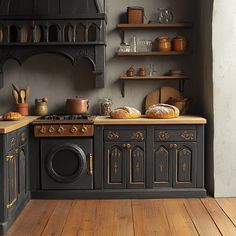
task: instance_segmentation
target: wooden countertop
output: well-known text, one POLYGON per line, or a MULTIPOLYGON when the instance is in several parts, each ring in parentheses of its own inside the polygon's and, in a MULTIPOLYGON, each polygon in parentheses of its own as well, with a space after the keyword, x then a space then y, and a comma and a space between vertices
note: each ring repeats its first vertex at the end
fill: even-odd
POLYGON ((0 134, 5 134, 20 128, 29 124, 33 121, 39 117, 37 116, 23 116, 20 120, 16 121, 4 121, 0 120, 0 134))
POLYGON ((206 124, 207 122, 208 121, 204 118, 196 116, 192 116, 188 115, 190 116, 180 116, 179 118, 169 119, 156 119, 144 118, 144 117, 136 119, 112 119, 109 117, 99 116, 95 118, 94 124, 99 125, 108 125, 133 124, 148 124, 152 125, 157 124, 206 124))

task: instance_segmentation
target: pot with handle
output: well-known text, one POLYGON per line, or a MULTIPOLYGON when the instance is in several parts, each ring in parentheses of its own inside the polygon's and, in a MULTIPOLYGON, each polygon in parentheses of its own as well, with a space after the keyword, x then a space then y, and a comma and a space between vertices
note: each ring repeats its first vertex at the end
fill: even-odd
POLYGON ((75 97, 77 98, 67 99, 66 102, 66 108, 67 114, 86 114, 88 111, 89 106, 89 102, 88 99, 84 98, 83 98, 75 97))

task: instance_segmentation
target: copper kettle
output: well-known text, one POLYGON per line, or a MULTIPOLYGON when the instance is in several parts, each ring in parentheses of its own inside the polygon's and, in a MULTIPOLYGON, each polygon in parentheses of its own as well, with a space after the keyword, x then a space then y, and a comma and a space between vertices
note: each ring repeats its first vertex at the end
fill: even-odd
POLYGON ((66 101, 66 108, 67 114, 86 114, 88 111, 89 106, 89 102, 88 99, 84 98, 80 98, 77 96, 76 98, 68 99, 66 101))

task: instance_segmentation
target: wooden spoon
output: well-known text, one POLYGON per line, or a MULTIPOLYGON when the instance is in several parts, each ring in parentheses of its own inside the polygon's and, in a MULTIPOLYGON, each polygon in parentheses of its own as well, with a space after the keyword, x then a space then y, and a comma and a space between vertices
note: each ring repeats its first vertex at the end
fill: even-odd
POLYGON ((25 103, 26 91, 23 89, 20 90, 20 95, 22 103, 25 103))
POLYGON ((19 97, 18 93, 14 88, 12 91, 12 94, 15 100, 16 104, 19 104, 19 97))
POLYGON ((30 94, 30 90, 29 86, 27 86, 26 91, 26 100, 29 98, 30 94))

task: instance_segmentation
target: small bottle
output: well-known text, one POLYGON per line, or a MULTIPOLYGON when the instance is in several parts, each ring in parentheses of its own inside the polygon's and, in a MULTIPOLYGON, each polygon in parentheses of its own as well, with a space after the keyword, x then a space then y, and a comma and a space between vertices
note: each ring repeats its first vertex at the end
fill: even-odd
POLYGON ((137 52, 137 40, 136 35, 133 35, 131 38, 131 52, 137 52))

